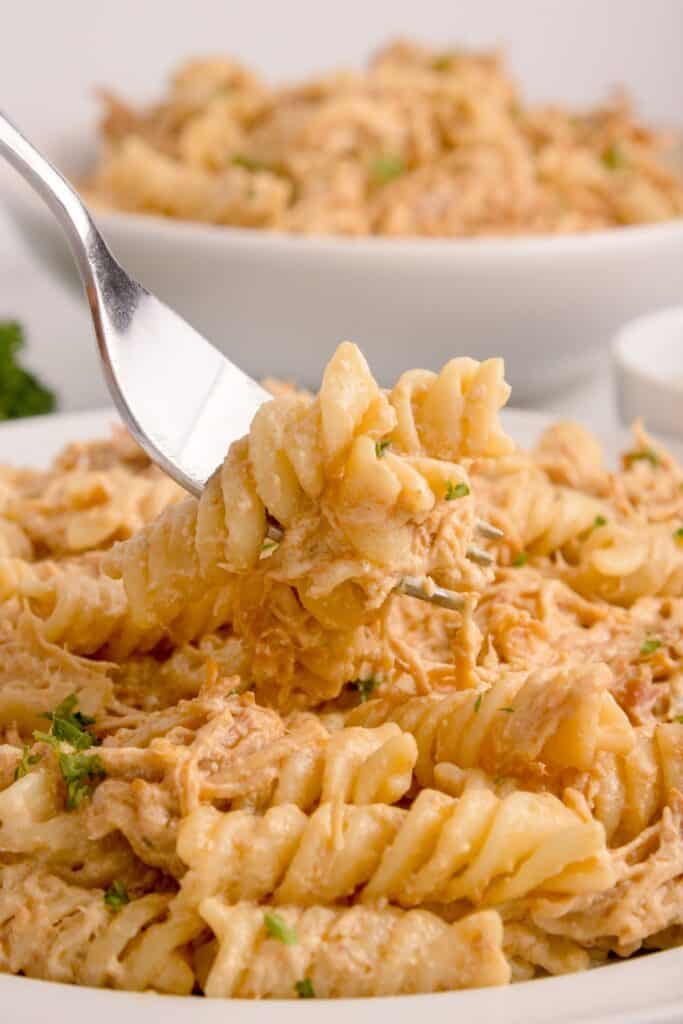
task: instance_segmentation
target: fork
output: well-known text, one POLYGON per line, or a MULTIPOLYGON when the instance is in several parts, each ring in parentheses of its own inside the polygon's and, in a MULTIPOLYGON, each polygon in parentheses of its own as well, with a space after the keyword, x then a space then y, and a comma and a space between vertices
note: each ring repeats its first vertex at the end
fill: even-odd
MULTIPOLYGON (((212 472, 220 465, 231 442, 247 433, 257 408, 272 396, 216 349, 178 315, 128 275, 112 255, 78 194, 56 169, 0 111, 0 152, 44 201, 59 222, 70 244, 87 296, 106 381, 117 410, 136 442, 158 466, 190 493, 198 496, 212 472)), ((416 577, 403 577, 395 588, 401 592, 455 610, 464 608, 464 596, 416 577)), ((483 566, 494 561, 488 552, 472 545, 467 556, 483 566)), ((503 533, 487 523, 479 522, 478 531, 489 538, 500 538, 503 533)), ((277 543, 282 537, 281 528, 272 523, 268 536, 277 543)))

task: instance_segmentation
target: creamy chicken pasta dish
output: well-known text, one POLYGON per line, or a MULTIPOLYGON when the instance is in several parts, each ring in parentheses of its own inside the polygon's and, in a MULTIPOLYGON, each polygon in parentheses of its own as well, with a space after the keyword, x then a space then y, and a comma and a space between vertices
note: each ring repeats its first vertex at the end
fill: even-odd
POLYGON ((588 112, 573 112, 558 106, 528 107, 497 54, 434 50, 401 41, 382 50, 364 72, 339 72, 288 87, 274 88, 231 59, 194 60, 178 70, 162 103, 137 111, 107 92, 102 155, 85 188, 89 200, 118 209, 210 223, 311 234, 414 236, 463 236, 567 233, 666 220, 683 216, 683 181, 670 153, 673 142, 641 125, 624 96, 588 112))
POLYGON ((67 448, 45 472, 3 468, 0 528, 0 970, 61 982, 212 997, 325 998, 458 990, 583 969, 640 951, 668 947, 683 938, 683 470, 639 429, 617 472, 607 470, 595 439, 568 421, 549 428, 531 453, 518 449, 502 430, 497 413, 508 397, 501 360, 452 359, 439 373, 408 370, 389 392, 378 387, 357 347, 344 342, 329 362, 317 397, 285 390, 258 410, 248 436, 235 442, 199 499, 185 497, 125 436, 67 448), (446 609, 400 592, 416 576, 426 596, 446 587, 458 607, 446 609))

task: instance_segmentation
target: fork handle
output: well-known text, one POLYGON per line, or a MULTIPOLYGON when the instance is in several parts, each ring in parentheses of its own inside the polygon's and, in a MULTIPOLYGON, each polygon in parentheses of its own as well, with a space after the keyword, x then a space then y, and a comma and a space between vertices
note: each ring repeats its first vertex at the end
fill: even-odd
POLYGON ((107 316, 117 328, 125 328, 141 296, 146 294, 145 290, 128 276, 115 259, 98 231, 90 214, 76 191, 50 162, 35 148, 2 111, 0 111, 0 152, 46 203, 64 230, 77 265, 91 310, 97 339, 107 372, 109 361, 101 317, 107 316))
POLYGON ((41 197, 57 218, 66 234, 82 277, 87 285, 92 273, 87 254, 101 238, 87 210, 77 193, 51 163, 29 142, 4 113, 0 110, 0 152, 41 197))

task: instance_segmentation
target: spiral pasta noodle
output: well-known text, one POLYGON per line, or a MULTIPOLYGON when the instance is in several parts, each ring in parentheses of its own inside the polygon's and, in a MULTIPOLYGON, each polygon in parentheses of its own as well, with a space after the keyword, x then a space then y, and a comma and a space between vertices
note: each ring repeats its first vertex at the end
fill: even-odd
POLYGON ((408 371, 390 391, 379 387, 357 347, 346 342, 335 352, 316 397, 281 382, 198 498, 180 499, 128 437, 70 446, 43 472, 0 469, 0 971, 84 985, 213 997, 305 998, 447 991, 585 969, 610 957, 680 944, 683 933, 683 576, 683 469, 640 428, 618 471, 608 472, 596 441, 574 423, 549 429, 531 454, 513 449, 497 418, 508 392, 499 360, 451 359, 440 372, 408 371), (457 592, 451 608, 414 599, 407 576, 457 592))
POLYGON ((150 893, 133 900, 114 916, 104 901, 105 891, 68 885, 52 875, 36 872, 25 865, 0 866, 0 969, 33 977, 64 982, 144 991, 152 986, 158 991, 177 994, 190 994, 195 977, 181 950, 202 928, 194 915, 163 922, 172 896, 161 893, 150 893))
POLYGON ((500 919, 494 911, 481 911, 450 925, 428 911, 362 907, 335 909, 320 906, 271 908, 297 939, 285 947, 266 933, 267 908, 247 903, 227 904, 216 898, 206 898, 199 910, 218 939, 218 950, 211 964, 204 990, 208 997, 296 998, 301 988, 318 998, 361 997, 452 990, 505 983, 509 977, 509 968, 501 948, 503 931, 500 919))
POLYGON ((650 825, 668 803, 674 790, 683 792, 683 724, 675 722, 657 724, 652 735, 641 729, 637 731, 635 747, 625 755, 604 754, 599 757, 581 786, 595 817, 602 822, 610 842, 624 842, 634 838, 650 825))
POLYGON ((635 744, 632 727, 608 690, 611 677, 606 666, 597 665, 586 670, 543 670, 526 677, 523 673, 509 673, 486 691, 427 696, 398 701, 387 698, 359 705, 348 717, 348 723, 375 726, 391 720, 416 737, 419 753, 415 772, 422 785, 434 785, 434 768, 441 762, 451 762, 463 768, 481 768, 495 776, 508 774, 533 779, 536 774, 549 775, 568 768, 589 769, 601 750, 623 755, 635 744))
POLYGON ((258 819, 244 812, 221 813, 204 809, 182 823, 177 845, 181 856, 191 868, 180 891, 189 904, 220 892, 228 901, 273 899, 275 903, 305 906, 340 901, 356 891, 363 902, 385 899, 407 908, 425 902, 450 903, 464 898, 475 904, 501 902, 539 890, 565 892, 586 884, 599 891, 612 877, 605 850, 603 829, 598 823, 585 820, 550 794, 514 793, 500 800, 484 786, 470 786, 458 800, 432 790, 423 790, 409 811, 382 805, 359 806, 323 804, 309 817, 293 805, 279 805, 258 819))

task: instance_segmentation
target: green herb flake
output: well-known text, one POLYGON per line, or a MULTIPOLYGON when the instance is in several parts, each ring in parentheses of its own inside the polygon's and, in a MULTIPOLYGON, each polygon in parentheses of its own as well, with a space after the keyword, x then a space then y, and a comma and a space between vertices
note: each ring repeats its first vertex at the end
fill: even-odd
POLYGON ((508 713, 512 713, 514 712, 514 708, 509 706, 505 706, 498 709, 502 712, 508 713))
POLYGON ((21 367, 17 361, 17 355, 24 345, 24 333, 20 324, 14 321, 0 321, 0 420, 12 419, 52 412, 56 406, 55 394, 44 387, 35 376, 21 367))
POLYGON ((48 719, 52 724, 48 734, 40 733, 34 733, 35 738, 48 742, 64 742, 78 750, 84 750, 98 744, 99 740, 88 731, 88 727, 94 723, 94 719, 80 712, 74 710, 78 703, 78 696, 74 693, 65 698, 54 712, 44 713, 41 717, 48 719))
POLYGON ((241 167, 246 170, 253 172, 265 171, 269 170, 268 165, 261 161, 244 154, 234 154, 232 158, 233 165, 241 167))
POLYGON ((514 557, 511 563, 512 567, 521 567, 527 564, 528 560, 528 555, 525 551, 521 551, 514 557))
POLYGON ((311 979, 307 977, 296 982, 294 987, 298 997, 304 999, 311 998, 315 998, 315 993, 311 979))
POLYGON ((405 165, 403 160, 400 156, 387 154, 376 159, 371 166, 371 174, 373 179, 379 184, 385 185, 401 175, 405 169, 405 165))
POLYGON ((662 645, 662 641, 657 638, 652 638, 645 641, 640 648, 640 652, 641 656, 649 656, 659 649, 662 645))
POLYGON ((596 515, 593 526, 596 528, 604 526, 607 524, 607 519, 601 515, 596 515))
POLYGON ((431 64, 432 69, 439 72, 448 71, 453 65, 457 58, 455 54, 448 52, 443 52, 445 53, 438 54, 432 59, 431 64))
POLYGON ((637 451, 628 452, 622 457, 626 468, 630 468, 633 463, 639 461, 648 461, 654 467, 659 466, 661 461, 659 454, 653 449, 650 448, 637 451))
POLYGON ((674 531, 673 535, 674 539, 678 542, 683 542, 683 527, 680 527, 674 531))
POLYGON ((675 722, 681 724, 683 724, 683 714, 678 714, 680 715, 675 716, 673 720, 675 722))
POLYGON ((483 694, 480 693, 477 697, 475 702, 474 705, 474 709, 475 713, 479 712, 481 706, 482 698, 483 694))
POLYGON ((445 500, 449 501, 467 496, 471 493, 469 486, 463 482, 454 485, 449 479, 446 484, 445 500))
POLYGON ((383 440, 376 443, 375 446, 376 458, 382 458, 389 447, 391 443, 390 440, 383 440))
POLYGON ((627 164, 627 159, 622 147, 617 143, 613 143, 603 152, 602 159, 603 164, 610 170, 616 170, 624 168, 627 164))
POLYGON ((40 754, 30 754, 31 746, 25 743, 21 758, 15 770, 14 777, 15 781, 25 776, 30 772, 31 768, 37 764, 41 759, 40 754))
POLYGON ((85 798, 90 797, 98 781, 106 775, 104 765, 99 756, 80 753, 68 754, 60 753, 58 760, 61 775, 66 785, 67 795, 66 810, 77 810, 85 798))
POLYGON ((360 703, 364 703, 367 702, 379 681, 372 676, 365 679, 356 679, 351 685, 357 689, 360 699, 360 703))
POLYGON ((294 945, 298 942, 298 938, 296 928, 288 925, 280 915, 276 913, 264 913, 264 924, 268 936, 281 942, 285 945, 294 945))
POLYGON ((115 913, 121 910, 124 906, 130 902, 130 899, 126 888, 122 882, 116 880, 111 883, 104 895, 104 902, 115 913))

